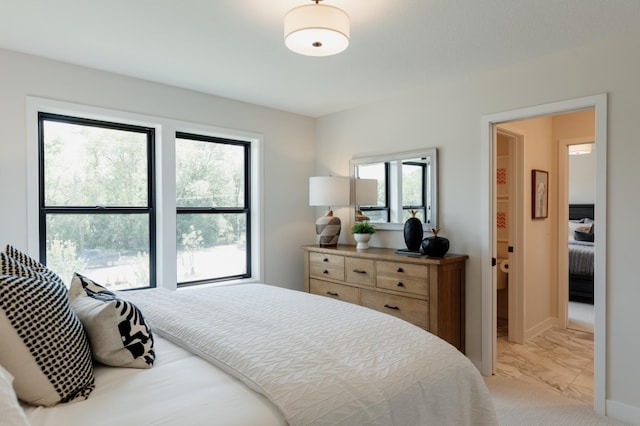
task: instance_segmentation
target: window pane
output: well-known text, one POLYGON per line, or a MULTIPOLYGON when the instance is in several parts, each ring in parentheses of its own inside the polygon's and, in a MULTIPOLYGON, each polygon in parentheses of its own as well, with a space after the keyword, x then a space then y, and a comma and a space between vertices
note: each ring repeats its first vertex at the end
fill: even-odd
POLYGON ((177 242, 178 246, 177 257, 178 282, 186 282, 217 279, 227 277, 247 275, 246 218, 246 213, 208 214, 179 213, 177 217, 177 242))
POLYGON ((133 131, 112 129, 53 121, 44 119, 43 124, 44 183, 45 206, 119 206, 124 207, 148 205, 147 158, 147 134, 133 131))
POLYGON ((402 164, 402 202, 403 206, 422 206, 424 198, 423 195, 424 188, 423 167, 419 165, 414 165, 402 164))
POLYGON ((244 146, 179 138, 176 141, 176 194, 178 207, 244 207, 244 177, 245 153, 244 146))
POLYGON ((70 284, 74 272, 78 272, 112 289, 121 289, 145 287, 150 286, 149 267, 149 215, 145 214, 52 214, 46 216, 47 239, 46 244, 46 265, 59 274, 66 284, 70 284))
MULTIPOLYGON (((377 206, 386 206, 386 184, 385 163, 374 163, 370 164, 358 165, 358 175, 357 177, 365 179, 376 179, 378 182, 378 199, 377 206)), ((386 212, 384 217, 383 221, 387 221, 386 216, 386 212)))
POLYGON ((363 214, 368 217, 370 222, 383 223, 389 222, 388 221, 388 215, 387 210, 369 210, 363 209, 363 214))

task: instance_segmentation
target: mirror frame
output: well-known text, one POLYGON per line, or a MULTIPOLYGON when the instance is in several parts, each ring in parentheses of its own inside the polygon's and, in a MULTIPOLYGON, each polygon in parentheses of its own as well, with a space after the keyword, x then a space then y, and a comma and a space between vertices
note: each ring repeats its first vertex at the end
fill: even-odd
MULTIPOLYGON (((355 188, 356 170, 357 166, 372 163, 381 163, 391 161, 406 160, 418 157, 429 157, 432 159, 431 176, 431 185, 430 190, 431 198, 430 203, 432 220, 430 224, 423 223, 423 230, 427 231, 431 228, 438 228, 438 173, 437 148, 433 147, 419 150, 357 157, 353 157, 350 161, 351 193, 350 216, 351 223, 355 223, 355 213, 356 209, 355 200, 355 188)), ((383 223, 375 222, 374 224, 377 230, 404 230, 404 223, 390 222, 392 223, 383 223)))

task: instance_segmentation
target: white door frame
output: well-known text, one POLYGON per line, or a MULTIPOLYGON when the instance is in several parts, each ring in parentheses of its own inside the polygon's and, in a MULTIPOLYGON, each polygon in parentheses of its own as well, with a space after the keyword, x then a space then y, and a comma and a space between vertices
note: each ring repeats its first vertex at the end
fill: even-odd
POLYGON ((589 96, 482 116, 481 129, 481 196, 482 246, 481 260, 482 264, 482 345, 481 373, 487 377, 494 373, 496 324, 495 317, 495 297, 496 289, 495 268, 491 263, 496 254, 495 236, 495 199, 494 188, 495 160, 494 143, 495 126, 500 123, 560 114, 593 108, 595 112, 596 174, 595 203, 595 215, 601 225, 595 227, 594 296, 595 321, 594 326, 594 411, 600 415, 606 415, 606 250, 607 162, 607 94, 589 96))
MULTIPOLYGON (((568 240, 568 228, 566 225, 569 219, 568 208, 559 209, 558 216, 558 309, 558 326, 561 328, 568 328, 568 322, 569 282, 568 273, 568 246, 565 242, 568 240)), ((569 178, 568 180, 569 169, 568 165, 569 161, 569 146, 590 143, 594 142, 595 136, 563 139, 558 140, 557 152, 558 165, 558 194, 559 206, 568 206, 569 202, 569 178)))

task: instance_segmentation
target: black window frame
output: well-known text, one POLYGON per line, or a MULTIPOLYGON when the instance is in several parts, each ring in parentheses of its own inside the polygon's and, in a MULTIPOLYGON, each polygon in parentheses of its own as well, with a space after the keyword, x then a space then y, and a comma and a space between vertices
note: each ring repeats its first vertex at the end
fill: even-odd
POLYGON ((149 216, 149 286, 124 289, 125 290, 152 288, 156 287, 157 280, 156 261, 156 227, 155 150, 155 129, 151 127, 67 115, 43 112, 41 110, 38 114, 38 158, 39 250, 40 261, 46 265, 46 243, 47 239, 46 224, 46 218, 48 214, 144 214, 149 216), (77 206, 45 206, 45 169, 44 146, 44 121, 53 121, 79 125, 140 133, 147 135, 147 206, 143 207, 77 206))
POLYGON ((244 194, 243 207, 180 207, 176 206, 176 215, 185 214, 221 214, 234 213, 232 214, 244 213, 246 222, 246 262, 245 273, 221 277, 211 278, 199 280, 177 282, 177 288, 201 285, 202 284, 222 282, 239 279, 246 279, 252 277, 252 240, 251 201, 252 197, 251 172, 251 142, 212 136, 188 132, 176 132, 176 147, 179 139, 185 139, 203 142, 217 143, 231 145, 242 146, 245 160, 244 167, 244 194))
POLYGON ((408 161, 403 161, 402 166, 406 165, 420 167, 421 169, 421 179, 420 181, 422 186, 421 197, 421 204, 419 205, 402 205, 403 211, 419 210, 423 211, 424 223, 431 223, 427 219, 427 206, 425 201, 426 199, 426 193, 427 189, 425 184, 426 180, 426 172, 427 166, 424 162, 408 161))
POLYGON ((390 162, 384 162, 384 172, 385 194, 384 205, 368 206, 357 206, 366 216, 366 212, 383 212, 386 219, 384 223, 389 223, 390 219, 391 211, 389 203, 390 193, 390 162))

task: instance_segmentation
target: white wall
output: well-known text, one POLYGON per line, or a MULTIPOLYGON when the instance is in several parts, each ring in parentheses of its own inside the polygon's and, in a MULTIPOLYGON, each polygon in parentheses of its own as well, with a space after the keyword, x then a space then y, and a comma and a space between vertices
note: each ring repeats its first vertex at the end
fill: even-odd
POLYGON ((584 204, 593 204, 595 201, 595 152, 592 152, 588 154, 569 156, 569 203, 584 204))
MULTIPOLYGON (((489 73, 469 78, 435 84, 395 98, 320 118, 317 125, 318 169, 329 168, 341 174, 348 174, 348 161, 351 157, 436 146, 439 150, 439 221, 442 233, 450 239, 452 252, 468 254, 466 289, 466 307, 467 355, 478 364, 481 356, 481 222, 478 211, 481 189, 481 119, 482 115, 607 92, 609 96, 608 137, 608 184, 607 317, 607 375, 606 398, 620 412, 626 410, 640 421, 640 394, 637 389, 640 378, 637 362, 640 357, 640 339, 636 339, 637 304, 640 299, 640 288, 633 259, 638 232, 625 225, 633 222, 640 205, 640 198, 629 194, 634 184, 640 181, 640 172, 636 159, 640 154, 636 127, 637 113, 640 108, 640 56, 628 54, 636 51, 640 34, 635 33, 602 43, 498 69, 489 73)), ((402 237, 383 235, 383 239, 396 248, 402 245, 402 237)))
POLYGON ((308 178, 315 170, 315 122, 310 118, 172 87, 75 66, 0 49, 0 213, 0 246, 9 243, 27 251, 27 234, 26 131, 28 124, 25 117, 27 95, 110 109, 174 119, 261 134, 264 139, 263 181, 265 190, 264 201, 265 281, 288 288, 303 289, 303 267, 301 245, 315 242, 315 231, 313 225, 314 210, 308 206, 308 178))

